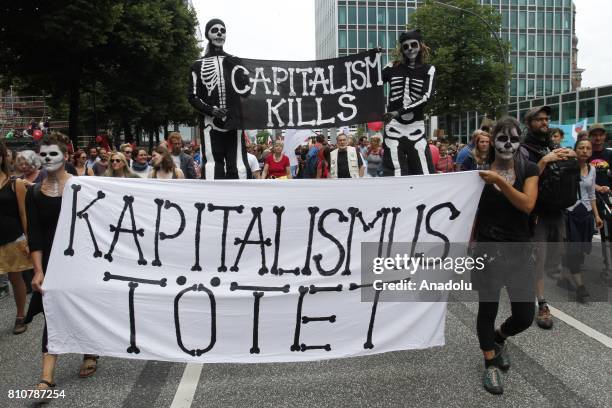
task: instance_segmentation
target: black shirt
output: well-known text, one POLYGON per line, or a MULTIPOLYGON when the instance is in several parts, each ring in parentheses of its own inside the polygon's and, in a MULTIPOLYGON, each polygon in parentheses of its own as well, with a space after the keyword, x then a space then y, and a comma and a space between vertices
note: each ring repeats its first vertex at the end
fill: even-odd
MULTIPOLYGON (((338 178, 351 178, 348 163, 347 150, 338 150, 337 163, 337 172, 338 178)), ((358 168, 360 169, 363 164, 359 151, 356 151, 357 156, 358 160, 358 168)))
MULTIPOLYGON (((529 215, 518 209, 493 185, 487 184, 484 189, 479 202, 476 227, 476 240, 482 242, 502 241, 517 242, 527 242, 530 238, 529 215)), ((531 162, 524 160, 515 162, 515 170, 516 178, 513 187, 519 191, 523 191, 524 179, 539 175, 539 169, 537 165, 531 162), (523 171, 518 171, 517 166, 523 163, 523 171)))
POLYGON ((16 194, 13 190, 14 182, 9 179, 0 190, 0 224, 2 227, 2 232, 0 235, 0 245, 4 245, 13 242, 23 234, 22 226, 20 220, 16 194))

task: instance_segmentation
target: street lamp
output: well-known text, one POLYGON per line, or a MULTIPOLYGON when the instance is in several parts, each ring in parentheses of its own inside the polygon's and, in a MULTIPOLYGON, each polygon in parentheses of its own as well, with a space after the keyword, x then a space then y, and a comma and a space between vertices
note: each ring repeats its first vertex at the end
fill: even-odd
POLYGON ((509 82, 508 73, 508 67, 507 56, 498 34, 489 23, 481 16, 473 11, 449 4, 438 1, 432 1, 434 4, 449 8, 458 11, 464 12, 472 15, 478 18, 480 21, 484 23, 493 35, 498 45, 501 59, 503 63, 504 71, 504 75, 503 94, 504 102, 502 106, 502 115, 508 114, 508 96, 509 98, 508 87, 509 82))

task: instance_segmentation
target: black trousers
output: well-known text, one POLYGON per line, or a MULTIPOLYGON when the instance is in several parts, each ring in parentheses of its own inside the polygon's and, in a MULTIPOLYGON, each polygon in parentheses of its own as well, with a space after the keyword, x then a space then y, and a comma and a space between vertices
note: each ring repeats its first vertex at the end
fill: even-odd
MULTIPOLYGON (((531 326, 535 312, 535 301, 525 302, 520 301, 516 302, 512 300, 516 298, 522 298, 524 294, 518 294, 511 288, 507 288, 511 303, 511 314, 501 326, 502 333, 507 336, 513 336, 522 332, 531 326)), ((498 312, 499 302, 479 302, 476 328, 480 346, 483 351, 487 351, 494 350, 495 342, 495 322, 498 312)))
POLYGON ((225 179, 252 178, 252 174, 248 162, 246 146, 242 137, 242 132, 236 129, 228 130, 219 129, 213 123, 212 118, 204 117, 204 124, 201 135, 203 149, 202 164, 202 178, 207 179, 225 179))

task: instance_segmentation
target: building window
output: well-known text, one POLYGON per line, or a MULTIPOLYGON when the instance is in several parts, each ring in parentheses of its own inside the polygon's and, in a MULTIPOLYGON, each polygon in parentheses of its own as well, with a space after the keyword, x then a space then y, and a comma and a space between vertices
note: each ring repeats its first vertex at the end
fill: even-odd
POLYGON ((377 40, 376 31, 368 31, 368 47, 369 49, 376 48, 378 44, 377 45, 377 40))
POLYGON ((559 106, 558 104, 554 104, 550 106, 551 108, 550 121, 553 122, 558 122, 559 120, 559 106))
POLYGON ((571 15, 570 13, 566 11, 563 15, 563 28, 566 29, 570 29, 571 27, 571 15))
POLYGON ((367 23, 367 8, 363 6, 359 6, 358 9, 358 24, 362 25, 366 25, 367 23))
POLYGON ((357 24, 357 10, 355 6, 349 6, 348 9, 348 23, 351 24, 357 24))
POLYGON ((558 57, 556 58, 554 58, 554 74, 557 75, 561 75, 561 67, 562 59, 558 57))
POLYGON ((612 96, 606 96, 608 97, 603 97, 599 99, 598 103, 599 109, 598 113, 599 113, 598 121, 603 123, 612 122, 612 96))
POLYGON ((378 34, 378 46, 384 49, 386 49, 387 48, 386 37, 387 39, 386 34, 384 31, 380 31, 378 34))
POLYGON ((561 53, 562 51, 562 36, 556 35, 554 38, 554 52, 558 52, 561 53))
POLYGON ((358 30, 358 47, 361 49, 368 49, 367 38, 367 34, 365 30, 358 30))
POLYGON ((545 43, 544 35, 542 34, 538 34, 537 37, 537 51, 543 52, 544 51, 545 43))
POLYGON ((538 11, 537 14, 537 28, 540 29, 544 29, 545 25, 545 12, 541 11, 538 11))
POLYGON ((518 26, 518 12, 516 11, 511 11, 510 14, 510 27, 513 28, 517 28, 518 26))
POLYGON ((518 43, 517 36, 513 34, 511 34, 510 41, 512 50, 517 51, 518 51, 518 43))
POLYGON ((526 80, 524 79, 520 79, 518 82, 518 95, 519 97, 523 97, 526 96, 526 92, 525 94, 526 88, 526 80))
POLYGON ((390 49, 394 49, 396 47, 398 39, 398 37, 394 31, 389 31, 388 34, 388 39, 387 44, 390 49))
POLYGON ((527 96, 531 97, 535 96, 535 83, 533 79, 529 79, 527 82, 527 96))
POLYGON ((399 9, 398 7, 397 18, 397 23, 401 30, 404 30, 406 25, 406 8, 402 7, 400 7, 399 9))
POLYGON ((526 72, 526 57, 524 56, 520 56, 519 59, 519 67, 518 72, 521 74, 525 74, 526 72))
POLYGON ((572 102, 564 103, 562 104, 561 113, 562 124, 572 124, 576 123, 576 103, 577 102, 573 101, 572 102))
POLYGON ((504 28, 508 28, 510 27, 509 22, 509 11, 502 11, 502 27, 504 28))
POLYGON ((537 96, 541 96, 544 95, 544 84, 543 80, 537 79, 536 82, 536 90, 537 96))
POLYGON ((338 9, 338 23, 342 25, 347 23, 347 14, 345 6, 340 6, 339 4, 338 9))
POLYGON ((387 11, 388 13, 388 24, 394 26, 396 25, 396 11, 395 7, 389 7, 387 11))
POLYGON ((525 34, 521 34, 520 36, 519 34, 519 51, 527 51, 527 43, 526 45, 527 39, 525 34))
POLYGON ((545 82, 545 94, 548 95, 552 95, 553 91, 553 87, 552 80, 550 79, 546 79, 545 82))
POLYGON ((338 33, 338 47, 341 48, 347 48, 347 34, 346 30, 339 30, 338 33))
POLYGON ((563 80, 561 83, 561 92, 564 93, 569 92, 570 90, 570 84, 568 80, 563 80))
POLYGON ((563 44, 564 52, 568 54, 570 53, 571 45, 571 37, 568 35, 564 36, 563 35, 563 40, 564 46, 563 44))
POLYGON ((545 58, 546 64, 545 73, 548 75, 552 75, 553 73, 553 58, 551 57, 547 57, 545 58))
POLYGON ((535 12, 529 12, 528 17, 528 27, 531 28, 535 28, 536 26, 536 16, 535 12))
POLYGON ((537 64, 536 73, 539 75, 543 75, 544 73, 544 58, 542 57, 537 57, 537 64))
POLYGON ((555 17, 555 29, 561 29, 563 28, 562 19, 562 13, 560 12, 556 12, 554 13, 555 17))
POLYGON ((519 13, 519 28, 521 28, 522 29, 527 28, 527 13, 524 11, 523 11, 519 13))
POLYGON ((527 63, 528 67, 527 72, 531 74, 535 73, 535 57, 531 56, 529 57, 527 57, 528 65, 527 63))
POLYGON ((579 116, 580 120, 587 119, 587 123, 595 123, 595 99, 590 99, 588 100, 584 100, 579 102, 579 116))
POLYGON ((529 51, 534 51, 536 50, 536 46, 535 41, 536 43, 535 35, 531 34, 529 34, 527 38, 528 38, 528 44, 527 46, 529 51))
POLYGON ((376 7, 368 7, 368 24, 371 25, 376 25, 376 7))
POLYGON ((355 30, 349 30, 348 33, 348 42, 349 48, 357 48, 357 31, 355 30))
POLYGON ((517 95, 517 81, 518 80, 514 79, 511 81, 510 88, 510 95, 514 97, 515 96, 517 95))
POLYGON ((378 11, 377 16, 377 21, 379 25, 385 25, 386 23, 386 11, 384 7, 380 7, 376 10, 378 11))

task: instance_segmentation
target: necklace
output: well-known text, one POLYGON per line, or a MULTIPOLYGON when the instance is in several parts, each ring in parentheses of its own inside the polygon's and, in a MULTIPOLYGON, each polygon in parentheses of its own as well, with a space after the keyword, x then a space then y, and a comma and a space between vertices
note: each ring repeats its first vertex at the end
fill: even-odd
POLYGON ((515 174, 514 169, 510 168, 512 169, 495 169, 496 172, 505 179, 506 182, 511 185, 514 184, 515 178, 515 174))

